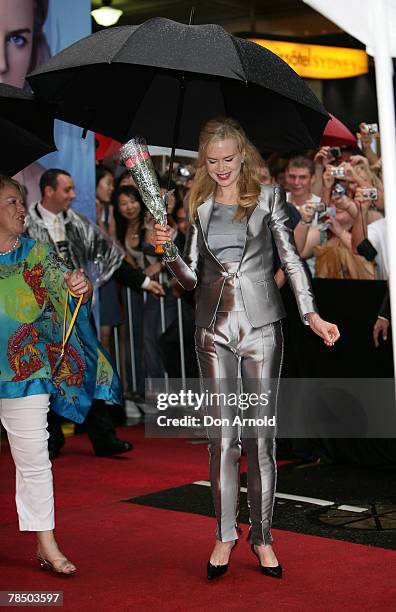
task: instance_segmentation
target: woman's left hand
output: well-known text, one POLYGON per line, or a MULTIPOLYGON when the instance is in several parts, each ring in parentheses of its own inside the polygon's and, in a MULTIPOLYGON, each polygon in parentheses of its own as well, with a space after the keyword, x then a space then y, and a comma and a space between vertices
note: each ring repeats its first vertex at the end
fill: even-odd
POLYGON ((313 332, 323 339, 326 346, 333 346, 340 337, 340 333, 338 329, 337 325, 328 322, 323 320, 317 313, 309 313, 308 318, 309 325, 313 332))
POLYGON ((92 285, 88 278, 86 277, 83 269, 80 269, 73 272, 67 272, 64 276, 66 284, 69 290, 73 293, 77 295, 84 295, 84 303, 88 300, 93 290, 92 285))

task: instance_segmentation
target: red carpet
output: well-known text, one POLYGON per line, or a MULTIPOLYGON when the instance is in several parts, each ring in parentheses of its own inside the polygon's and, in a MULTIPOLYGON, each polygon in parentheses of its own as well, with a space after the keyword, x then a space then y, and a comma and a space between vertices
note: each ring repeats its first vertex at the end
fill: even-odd
POLYGON ((18 534, 13 505, 13 476, 11 462, 5 447, 0 458, 1 562, 0 590, 64 590, 64 610, 102 611, 147 610, 175 611, 200 610, 224 611, 241 609, 248 610, 266 609, 284 612, 327 611, 395 610, 396 596, 395 580, 396 552, 283 531, 275 531, 276 550, 285 568, 285 578, 278 581, 262 576, 246 542, 242 540, 232 557, 229 574, 214 584, 205 580, 205 566, 213 536, 214 521, 205 517, 123 503, 117 500, 206 478, 206 446, 188 444, 186 440, 145 440, 142 432, 135 428, 122 431, 123 436, 136 443, 136 450, 121 459, 100 459, 91 456, 89 444, 84 436, 69 439, 62 457, 54 462, 57 508, 57 532, 59 541, 66 554, 78 565, 78 574, 70 578, 56 577, 39 571, 33 561, 34 539, 33 534, 18 534))

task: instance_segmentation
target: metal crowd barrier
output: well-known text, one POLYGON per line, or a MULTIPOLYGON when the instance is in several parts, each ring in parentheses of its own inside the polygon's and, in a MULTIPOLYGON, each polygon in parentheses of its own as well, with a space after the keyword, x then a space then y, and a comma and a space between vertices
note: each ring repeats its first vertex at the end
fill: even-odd
MULTIPOLYGON (((134 325, 134 317, 132 301, 132 289, 126 288, 126 318, 128 325, 130 368, 132 387, 132 392, 137 394, 138 388, 135 347, 135 341, 133 323, 134 325)), ((184 387, 186 380, 185 348, 184 344, 183 331, 182 302, 181 297, 176 299, 177 307, 177 317, 179 336, 179 355, 181 370, 181 378, 184 387)), ((120 376, 121 374, 121 357, 119 331, 117 327, 113 327, 113 336, 116 367, 120 376)), ((159 300, 160 306, 161 330, 162 335, 166 331, 165 298, 160 296, 159 300)), ((164 286, 166 280, 166 276, 162 271, 159 276, 159 282, 164 286)), ((168 374, 164 368, 163 373, 165 381, 165 388, 168 392, 168 374)), ((151 388, 150 379, 151 378, 147 377, 147 388, 151 388)), ((145 293, 144 298, 144 304, 147 297, 145 293)))

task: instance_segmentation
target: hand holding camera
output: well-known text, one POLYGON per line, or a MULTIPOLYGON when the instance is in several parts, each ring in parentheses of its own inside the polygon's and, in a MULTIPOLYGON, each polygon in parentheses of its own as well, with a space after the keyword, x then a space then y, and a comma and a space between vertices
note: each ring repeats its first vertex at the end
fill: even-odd
POLYGON ((378 124, 376 123, 360 123, 359 127, 361 134, 367 134, 371 137, 378 137, 379 135, 378 124))
POLYGON ((325 164, 328 164, 332 162, 335 158, 331 153, 331 147, 327 146, 324 146, 320 148, 320 150, 316 154, 313 160, 315 164, 325 166, 325 164))
POLYGON ((307 201, 306 203, 301 206, 300 206, 299 210, 301 217, 301 218, 303 225, 311 225, 317 210, 315 203, 311 201, 307 201))
POLYGON ((369 163, 368 158, 362 155, 352 155, 351 157, 350 155, 349 161, 353 167, 359 164, 364 164, 369 167, 369 163))
POLYGON ((344 231, 345 231, 341 224, 337 221, 336 216, 335 218, 336 209, 332 209, 329 207, 326 212, 326 217, 325 217, 327 229, 331 231, 334 235, 340 238, 344 231), (332 214, 329 214, 331 210, 332 214))
POLYGON ((357 213, 355 202, 350 198, 346 195, 346 191, 344 187, 340 184, 336 184, 334 190, 333 188, 331 203, 334 204, 337 209, 342 210, 348 213, 351 217, 355 218, 357 213))
POLYGON ((368 123, 361 123, 359 126, 359 131, 357 134, 357 138, 360 140, 363 150, 371 150, 372 138, 379 138, 378 125, 375 123, 370 124, 368 123))
POLYGON ((362 179, 357 173, 354 167, 351 163, 347 162, 343 162, 339 167, 338 165, 338 170, 339 174, 337 178, 343 179, 343 180, 360 184, 362 179))
POLYGON ((359 206, 365 208, 369 208, 372 202, 376 201, 378 197, 377 189, 373 188, 367 188, 357 187, 355 193, 354 202, 359 206))

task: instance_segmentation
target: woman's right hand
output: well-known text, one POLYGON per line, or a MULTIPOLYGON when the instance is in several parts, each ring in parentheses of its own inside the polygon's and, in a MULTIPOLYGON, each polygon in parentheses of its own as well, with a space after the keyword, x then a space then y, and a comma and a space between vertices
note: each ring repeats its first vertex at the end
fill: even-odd
POLYGON ((160 224, 155 224, 152 232, 149 237, 149 242, 152 246, 163 245, 166 241, 171 241, 174 230, 168 225, 164 226, 160 224))

